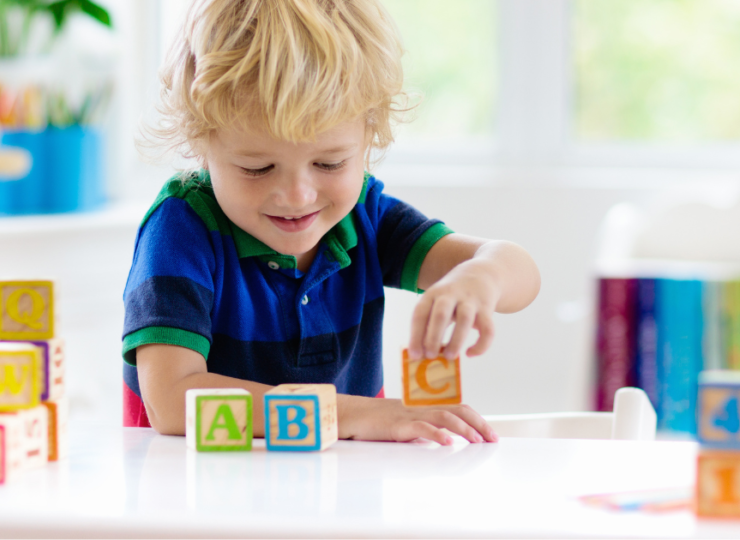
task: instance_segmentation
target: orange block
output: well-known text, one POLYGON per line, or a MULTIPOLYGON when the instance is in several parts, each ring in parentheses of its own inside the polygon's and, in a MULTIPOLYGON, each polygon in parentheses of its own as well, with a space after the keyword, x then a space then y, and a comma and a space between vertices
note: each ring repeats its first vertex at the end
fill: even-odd
POLYGON ((707 517, 740 518, 740 452, 720 451, 702 449, 699 453, 697 465, 696 498, 696 512, 698 516, 707 517))
POLYGON ((408 350, 404 349, 402 355, 403 404, 407 406, 425 406, 458 404, 462 402, 460 367, 459 356, 453 360, 448 360, 442 356, 432 359, 410 360, 408 350))
POLYGON ((67 436, 68 428, 68 400, 65 396, 54 401, 48 401, 41 403, 48 409, 48 461, 57 461, 66 457, 68 448, 67 436))

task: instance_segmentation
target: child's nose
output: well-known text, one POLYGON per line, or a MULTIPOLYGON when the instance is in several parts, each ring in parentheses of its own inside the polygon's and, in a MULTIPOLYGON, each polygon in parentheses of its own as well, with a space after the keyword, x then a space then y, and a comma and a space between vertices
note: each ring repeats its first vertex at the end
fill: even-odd
POLYGON ((316 201, 317 195, 316 190, 307 174, 294 173, 286 176, 277 194, 277 203, 281 206, 298 210, 311 206, 316 201))

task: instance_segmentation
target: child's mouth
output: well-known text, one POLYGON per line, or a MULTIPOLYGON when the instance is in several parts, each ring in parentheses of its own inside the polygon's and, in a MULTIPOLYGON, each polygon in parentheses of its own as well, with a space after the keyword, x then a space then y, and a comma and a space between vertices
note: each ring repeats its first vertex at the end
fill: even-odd
POLYGON ((308 228, 314 221, 318 215, 319 211, 301 216, 278 216, 266 215, 271 221, 275 225, 282 230, 288 232, 299 232, 308 228))

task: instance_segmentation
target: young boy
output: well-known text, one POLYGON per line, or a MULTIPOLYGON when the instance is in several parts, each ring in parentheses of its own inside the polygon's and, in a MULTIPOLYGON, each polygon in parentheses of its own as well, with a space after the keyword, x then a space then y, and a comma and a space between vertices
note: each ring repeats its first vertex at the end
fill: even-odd
POLYGON ((383 184, 364 171, 370 151, 386 148, 392 140, 390 126, 402 88, 401 47, 392 22, 378 0, 197 0, 164 65, 160 137, 199 160, 203 169, 168 181, 141 225, 125 294, 124 368, 127 425, 150 425, 163 434, 184 434, 186 389, 241 386, 254 394, 254 435, 264 435, 262 394, 279 383, 334 383, 338 389, 339 438, 406 441, 421 437, 445 444, 453 443, 444 428, 473 442, 495 441, 495 433, 469 406, 413 408, 383 397, 381 342, 384 285, 424 293, 413 314, 409 347, 412 358, 459 355, 471 327, 479 330, 479 340, 466 351, 469 356, 483 353, 492 344, 494 312, 515 312, 532 302, 539 289, 539 272, 529 255, 517 245, 454 234, 442 222, 426 218, 412 207, 383 193, 383 184), (450 342, 442 344, 444 332, 453 322, 455 326, 450 342))

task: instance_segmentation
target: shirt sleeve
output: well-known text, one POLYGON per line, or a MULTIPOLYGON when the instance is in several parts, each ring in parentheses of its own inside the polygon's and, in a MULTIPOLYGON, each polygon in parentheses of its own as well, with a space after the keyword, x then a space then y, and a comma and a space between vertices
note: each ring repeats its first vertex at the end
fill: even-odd
POLYGON ((367 210, 376 229, 378 255, 380 262, 384 285, 416 292, 421 292, 417 285, 420 269, 428 252, 437 241, 453 231, 439 220, 428 218, 412 206, 382 192, 383 183, 370 176, 367 183, 367 189, 364 202, 367 210))
POLYGON ((162 202, 141 227, 137 236, 132 266, 124 294, 125 313, 123 339, 124 361, 136 366, 136 347, 154 343, 177 345, 195 350, 207 358, 212 341, 211 318, 214 296, 215 255, 209 230, 185 200, 173 197, 162 202))

